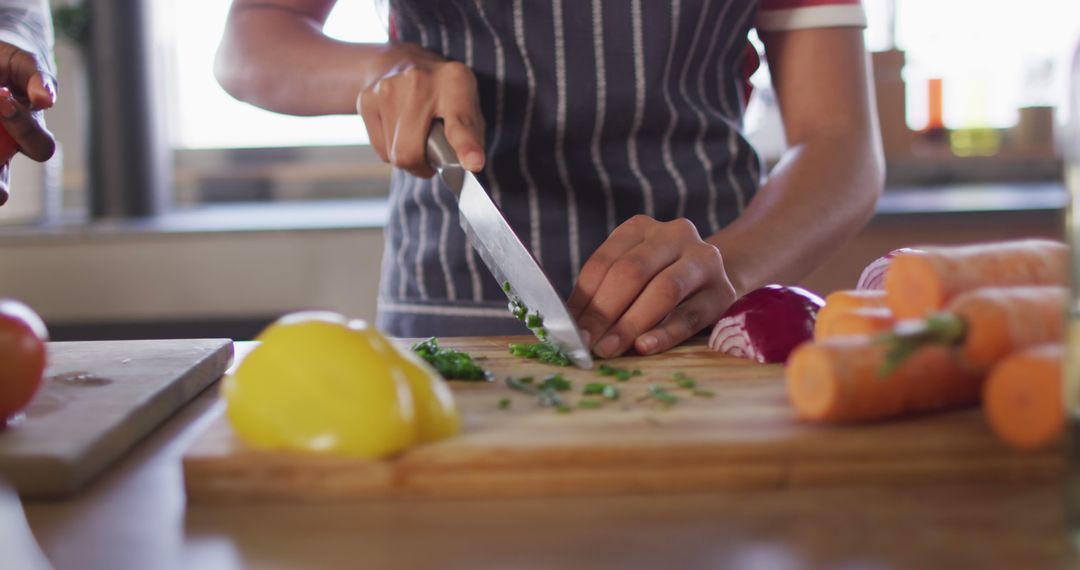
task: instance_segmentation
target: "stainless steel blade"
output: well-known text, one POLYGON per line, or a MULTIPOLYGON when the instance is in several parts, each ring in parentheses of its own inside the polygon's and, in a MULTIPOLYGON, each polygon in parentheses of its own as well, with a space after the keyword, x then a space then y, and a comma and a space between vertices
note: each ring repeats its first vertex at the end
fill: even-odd
POLYGON ((545 273, 515 233, 475 176, 460 165, 446 141, 442 131, 442 124, 437 122, 433 126, 428 142, 428 159, 438 171, 443 180, 458 196, 459 217, 461 225, 476 251, 500 284, 510 282, 509 300, 516 296, 533 312, 539 312, 550 341, 567 355, 576 366, 587 369, 593 367, 591 356, 572 317, 545 273))

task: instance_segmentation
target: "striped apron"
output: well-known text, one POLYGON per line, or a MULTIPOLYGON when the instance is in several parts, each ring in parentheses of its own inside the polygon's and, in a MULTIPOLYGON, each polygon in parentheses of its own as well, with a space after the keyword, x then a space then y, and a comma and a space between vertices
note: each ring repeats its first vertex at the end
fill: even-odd
MULTIPOLYGON (((745 98, 744 54, 758 7, 757 0, 397 0, 393 2, 396 41, 411 42, 470 67, 477 76, 481 108, 486 122, 486 168, 478 177, 565 300, 569 295, 582 265, 617 225, 638 213, 664 220, 687 217, 705 237, 736 219, 757 190, 762 176, 761 159, 740 132, 745 98)), ((391 179, 391 214, 387 227, 380 286, 377 325, 396 336, 528 334, 528 330, 508 313, 501 288, 471 248, 459 225, 454 196, 438 179, 421 179, 396 170, 391 179)))

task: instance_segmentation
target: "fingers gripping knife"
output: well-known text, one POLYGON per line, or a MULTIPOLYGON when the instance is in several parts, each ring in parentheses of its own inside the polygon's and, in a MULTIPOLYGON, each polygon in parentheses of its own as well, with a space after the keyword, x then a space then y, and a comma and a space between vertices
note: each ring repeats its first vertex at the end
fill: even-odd
POLYGON ((547 339, 567 355, 577 367, 592 368, 592 360, 575 323, 550 281, 528 250, 521 242, 475 176, 463 167, 446 139, 441 121, 435 121, 427 141, 427 159, 444 182, 458 197, 459 216, 461 225, 476 251, 499 283, 510 283, 509 298, 517 297, 531 310, 538 312, 543 318, 543 325, 548 334, 547 339))

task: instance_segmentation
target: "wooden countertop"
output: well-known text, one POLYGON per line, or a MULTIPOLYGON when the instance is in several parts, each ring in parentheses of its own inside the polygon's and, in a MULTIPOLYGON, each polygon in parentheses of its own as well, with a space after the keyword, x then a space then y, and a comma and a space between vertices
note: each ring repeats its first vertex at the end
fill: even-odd
MULTIPOLYGON (((254 567, 295 568, 606 568, 1065 568, 1079 563, 1066 538, 1062 490, 1055 485, 972 485, 838 488, 627 497, 489 500, 323 505, 185 506, 180 456, 207 421, 218 390, 215 384, 81 494, 70 501, 23 503, 30 527, 49 560, 58 568, 146 569, 193 568, 208 570, 254 567)), ((251 347, 239 342, 239 354, 251 347)))

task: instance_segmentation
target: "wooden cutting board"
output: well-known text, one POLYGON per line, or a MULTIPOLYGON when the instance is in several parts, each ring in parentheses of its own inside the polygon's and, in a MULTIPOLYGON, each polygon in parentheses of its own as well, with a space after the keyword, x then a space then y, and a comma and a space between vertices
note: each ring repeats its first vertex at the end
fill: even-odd
POLYGON ((21 419, 12 427, 0 431, 0 479, 6 479, 24 497, 54 497, 72 493, 115 460, 177 410, 224 373, 233 355, 232 341, 224 339, 154 340, 49 343, 46 382, 21 419))
POLYGON ((480 357, 499 380, 493 383, 451 383, 464 420, 463 434, 446 441, 414 448, 391 460, 373 461, 290 452, 269 452, 251 448, 236 438, 222 414, 193 443, 183 459, 188 500, 199 502, 264 500, 333 501, 346 499, 483 497, 690 492, 738 488, 774 488, 842 484, 1049 479, 1058 477, 1063 465, 1059 451, 1023 455, 1006 449, 990 433, 979 410, 968 410, 858 427, 821 427, 798 422, 787 404, 780 365, 760 365, 712 353, 700 341, 659 356, 616 359, 608 364, 642 370, 644 375, 617 383, 622 397, 600 409, 577 409, 565 414, 538 405, 537 399, 509 389, 502 380, 508 375, 541 377, 561 371, 575 385, 565 400, 576 403, 586 382, 610 381, 595 372, 541 365, 507 354, 507 338, 443 339, 443 345, 459 348, 480 357), (650 384, 663 385, 680 399, 667 408, 644 398, 650 384), (676 371, 692 377, 714 397, 703 397, 675 387, 672 377, 676 371), (499 409, 503 397, 512 401, 508 409, 499 409))

